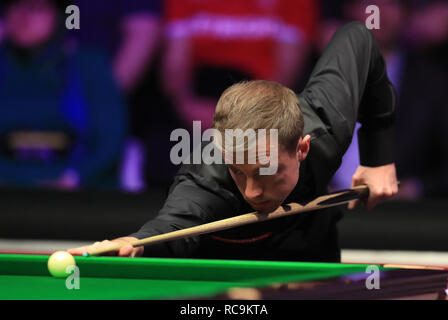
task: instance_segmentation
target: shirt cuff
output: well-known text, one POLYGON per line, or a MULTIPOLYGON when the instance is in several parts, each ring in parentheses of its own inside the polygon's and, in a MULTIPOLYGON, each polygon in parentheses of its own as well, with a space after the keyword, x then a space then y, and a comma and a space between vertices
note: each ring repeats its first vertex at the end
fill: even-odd
POLYGON ((395 162, 395 126, 390 126, 390 127, 372 131, 363 130, 362 127, 358 132, 358 139, 360 162, 361 166, 376 167, 390 164, 395 162))

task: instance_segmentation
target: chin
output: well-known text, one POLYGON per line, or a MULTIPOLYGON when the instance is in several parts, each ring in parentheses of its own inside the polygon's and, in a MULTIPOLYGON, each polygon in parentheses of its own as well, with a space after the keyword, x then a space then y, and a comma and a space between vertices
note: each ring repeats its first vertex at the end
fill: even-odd
POLYGON ((279 207, 276 205, 268 205, 270 206, 256 207, 254 206, 252 207, 260 213, 268 213, 276 210, 279 207))

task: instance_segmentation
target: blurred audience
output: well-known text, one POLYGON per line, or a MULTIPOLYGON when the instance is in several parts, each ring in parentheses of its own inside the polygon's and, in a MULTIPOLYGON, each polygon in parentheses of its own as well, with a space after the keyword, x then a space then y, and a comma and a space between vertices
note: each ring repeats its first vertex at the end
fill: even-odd
POLYGON ((161 27, 160 21, 162 6, 161 0, 120 0, 111 2, 106 0, 76 0, 75 3, 79 6, 81 14, 81 28, 73 33, 79 42, 100 48, 108 54, 113 62, 113 66, 115 77, 127 98, 129 109, 129 115, 130 135, 127 139, 126 146, 122 162, 121 183, 124 189, 130 191, 139 191, 143 189, 146 183, 144 177, 145 162, 155 161, 153 155, 147 159, 147 143, 146 127, 151 122, 150 113, 146 109, 159 108, 153 101, 148 102, 144 99, 140 99, 141 91, 148 95, 147 75, 157 53, 161 27))
MULTIPOLYGON (((375 4, 380 8, 380 29, 372 31, 380 45, 387 65, 388 74, 397 91, 397 113, 396 117, 397 131, 397 166, 398 176, 401 181, 399 197, 413 199, 424 196, 429 197, 448 196, 448 130, 443 121, 448 115, 448 107, 444 94, 448 74, 446 69, 426 54, 412 49, 423 43, 415 38, 412 46, 405 40, 409 39, 405 34, 411 20, 415 18, 414 8, 407 2, 398 0, 359 1, 348 0, 344 8, 346 19, 365 21, 366 17, 365 11, 366 5, 375 4)), ((343 164, 334 179, 334 184, 346 187, 352 174, 359 163, 357 155, 357 142, 356 137, 343 160, 343 164)), ((428 28, 428 32, 432 32, 432 28, 428 28)))
POLYGON ((81 43, 99 47, 109 54, 112 61, 116 78, 121 87, 128 93, 135 89, 145 73, 153 58, 158 44, 160 28, 161 2, 157 0, 120 0, 112 2, 105 0, 74 0, 80 9, 82 25, 80 29, 73 32, 76 37, 81 43))
POLYGON ((405 36, 407 41, 410 46, 424 48, 429 48, 447 43, 448 37, 448 1, 444 0, 416 0, 411 1, 414 5, 408 21, 408 25, 405 30, 405 36))
POLYGON ((191 128, 193 120, 200 120, 203 130, 211 127, 215 105, 221 93, 230 85, 241 80, 262 79, 277 81, 293 89, 299 80, 308 57, 319 21, 318 0, 230 0, 226 1, 216 0, 187 0, 183 1, 165 0, 165 47, 162 78, 164 89, 174 106, 185 127, 191 128))
POLYGON ((345 21, 344 12, 343 14, 344 5, 344 1, 324 0, 320 0, 321 4, 321 19, 318 30, 318 34, 315 40, 315 51, 317 51, 313 53, 320 55, 338 28, 342 26, 345 21))
MULTIPOLYGON (((448 0, 346 0, 342 1, 320 0, 126 0, 115 1, 97 0, 0 0, 0 185, 25 186, 49 186, 61 188, 122 186, 125 190, 138 191, 147 186, 167 185, 177 169, 169 160, 171 131, 180 126, 191 130, 193 120, 201 120, 202 131, 211 126, 216 102, 220 95, 229 85, 242 80, 263 79, 277 81, 297 91, 301 90, 313 65, 313 59, 318 57, 336 30, 343 24, 352 20, 367 21, 366 6, 374 4, 380 8, 380 30, 371 30, 382 48, 389 76, 397 90, 397 170, 401 182, 400 197, 411 198, 448 195, 448 126, 443 122, 448 115, 448 107, 444 96, 448 73, 448 0), (81 29, 68 31, 64 29, 65 7, 71 4, 79 5, 81 15, 81 29)), ((351 177, 359 163, 356 134, 332 183, 332 188, 347 188, 351 186, 351 177)))
POLYGON ((59 0, 2 0, 2 16, 6 30, 5 40, 0 49, 0 173, 0 184, 12 186, 42 186, 69 189, 80 187, 105 188, 117 186, 117 168, 126 131, 126 113, 122 97, 111 72, 111 68, 103 56, 92 50, 74 46, 65 41, 65 7, 69 4, 59 0))

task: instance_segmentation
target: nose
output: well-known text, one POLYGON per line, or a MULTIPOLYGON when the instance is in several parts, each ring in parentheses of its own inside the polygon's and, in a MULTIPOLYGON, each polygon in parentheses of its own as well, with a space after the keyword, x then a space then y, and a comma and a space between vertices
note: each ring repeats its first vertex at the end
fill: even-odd
POLYGON ((246 199, 250 200, 254 200, 261 197, 263 193, 263 189, 259 183, 258 183, 253 179, 250 178, 246 180, 245 195, 246 199))

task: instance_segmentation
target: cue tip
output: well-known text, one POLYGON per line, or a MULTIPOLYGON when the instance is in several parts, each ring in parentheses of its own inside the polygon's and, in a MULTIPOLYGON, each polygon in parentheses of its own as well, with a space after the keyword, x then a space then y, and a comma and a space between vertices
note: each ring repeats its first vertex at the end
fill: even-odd
POLYGON ((89 253, 85 252, 81 255, 84 257, 89 257, 90 256, 89 253))

